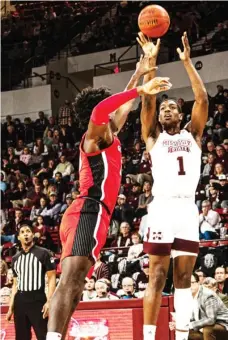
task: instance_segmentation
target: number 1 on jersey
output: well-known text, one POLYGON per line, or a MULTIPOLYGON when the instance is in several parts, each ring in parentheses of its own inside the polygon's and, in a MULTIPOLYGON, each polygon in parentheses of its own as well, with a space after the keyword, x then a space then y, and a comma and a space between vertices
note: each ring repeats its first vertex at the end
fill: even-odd
POLYGON ((178 175, 186 175, 186 172, 184 170, 184 166, 183 157, 181 156, 177 158, 177 159, 179 163, 179 170, 178 175))

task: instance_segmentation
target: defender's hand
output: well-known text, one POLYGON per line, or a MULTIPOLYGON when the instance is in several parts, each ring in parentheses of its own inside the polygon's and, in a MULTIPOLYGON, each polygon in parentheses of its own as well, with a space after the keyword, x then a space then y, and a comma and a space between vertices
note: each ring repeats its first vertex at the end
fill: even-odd
POLYGON ((139 95, 154 95, 160 92, 169 90, 172 86, 173 85, 169 82, 169 78, 165 77, 156 77, 154 78, 145 84, 141 86, 138 87, 138 91, 139 95))
POLYGON ((141 55, 140 58, 139 62, 136 65, 136 71, 135 71, 138 76, 142 76, 153 71, 157 69, 157 67, 150 67, 150 59, 152 59, 148 56, 145 56, 141 55))
POLYGON ((184 33, 181 39, 182 39, 182 42, 184 50, 182 52, 180 48, 177 48, 177 53, 178 53, 180 58, 182 61, 186 61, 190 60, 190 51, 191 51, 188 39, 187 34, 185 31, 184 33))
POLYGON ((159 52, 160 46, 160 39, 157 39, 157 40, 156 44, 155 44, 141 32, 139 32, 138 35, 139 37, 136 38, 137 41, 143 50, 146 56, 153 57, 153 58, 157 58, 159 52))

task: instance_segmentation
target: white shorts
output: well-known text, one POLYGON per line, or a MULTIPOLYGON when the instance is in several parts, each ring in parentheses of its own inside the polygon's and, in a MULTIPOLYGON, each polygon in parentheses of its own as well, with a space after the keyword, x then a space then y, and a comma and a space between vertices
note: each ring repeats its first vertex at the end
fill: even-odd
POLYGON ((183 252, 189 254, 197 255, 199 250, 199 212, 197 207, 192 199, 184 198, 158 198, 156 197, 150 204, 148 209, 147 224, 146 230, 144 234, 144 252, 153 255, 169 255, 173 253, 174 257, 179 255, 183 252))

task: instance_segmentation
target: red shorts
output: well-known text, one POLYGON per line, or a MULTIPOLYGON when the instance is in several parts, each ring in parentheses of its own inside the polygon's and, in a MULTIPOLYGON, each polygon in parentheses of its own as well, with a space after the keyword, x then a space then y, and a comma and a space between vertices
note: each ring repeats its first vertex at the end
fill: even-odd
POLYGON ((78 199, 72 203, 72 204, 66 211, 62 219, 60 227, 60 237, 62 245, 62 251, 61 260, 69 256, 85 256, 94 262, 95 262, 100 252, 106 241, 107 234, 109 226, 110 218, 105 209, 102 205, 95 202, 94 204, 96 207, 93 212, 88 212, 84 211, 83 207, 85 206, 85 199, 78 199))

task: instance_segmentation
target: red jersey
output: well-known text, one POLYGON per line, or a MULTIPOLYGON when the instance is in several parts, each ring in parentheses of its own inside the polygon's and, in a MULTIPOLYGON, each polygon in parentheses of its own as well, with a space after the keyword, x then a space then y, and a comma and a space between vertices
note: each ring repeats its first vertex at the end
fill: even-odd
POLYGON ((119 140, 115 135, 114 137, 113 143, 108 147, 100 151, 92 153, 84 153, 82 145, 83 147, 84 136, 80 145, 79 177, 80 187, 80 196, 86 196, 90 197, 95 200, 103 202, 110 212, 111 215, 115 206, 121 182, 121 145, 119 140))

